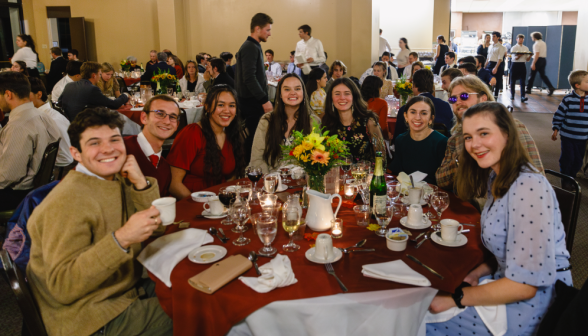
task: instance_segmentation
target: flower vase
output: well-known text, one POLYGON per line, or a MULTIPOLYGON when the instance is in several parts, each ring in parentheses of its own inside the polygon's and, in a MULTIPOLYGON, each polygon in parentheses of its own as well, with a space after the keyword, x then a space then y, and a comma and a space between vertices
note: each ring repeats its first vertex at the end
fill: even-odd
POLYGON ((401 98, 401 105, 399 106, 403 106, 406 105, 408 98, 408 96, 406 95, 402 95, 401 98))
POLYGON ((157 82, 157 85, 156 94, 165 94, 166 88, 162 87, 161 82, 157 82))
POLYGON ((309 189, 317 191, 323 193, 325 193, 325 175, 315 175, 307 174, 308 178, 307 182, 308 186, 309 189))

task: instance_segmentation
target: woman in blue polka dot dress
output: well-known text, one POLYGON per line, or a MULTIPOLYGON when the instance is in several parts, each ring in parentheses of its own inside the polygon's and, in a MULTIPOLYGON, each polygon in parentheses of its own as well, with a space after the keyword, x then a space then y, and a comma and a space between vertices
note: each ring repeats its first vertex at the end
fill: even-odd
POLYGON ((491 258, 468 274, 464 280, 472 286, 463 288, 463 295, 438 294, 430 305, 430 312, 438 313, 459 305, 467 307, 462 313, 443 323, 427 324, 427 335, 492 335, 473 306, 506 305, 508 330, 505 335, 532 335, 536 333, 542 318, 555 297, 554 287, 557 279, 572 286, 572 278, 569 269, 569 253, 566 248, 564 229, 556 196, 548 180, 533 167, 526 151, 521 144, 513 118, 503 105, 493 102, 484 102, 469 108, 463 115, 464 150, 461 155, 456 182, 458 195, 464 199, 488 196, 481 218, 483 244, 493 254, 491 258), (479 281, 492 277, 493 282, 478 286, 479 281))

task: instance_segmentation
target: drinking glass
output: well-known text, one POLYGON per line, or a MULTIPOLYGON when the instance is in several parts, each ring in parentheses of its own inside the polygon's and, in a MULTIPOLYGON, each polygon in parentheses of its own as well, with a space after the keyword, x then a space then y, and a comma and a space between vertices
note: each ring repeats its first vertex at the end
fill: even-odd
POLYGON ((384 207, 374 207, 374 212, 379 225, 380 225, 380 229, 374 233, 382 237, 386 237, 386 228, 389 223, 394 215, 394 205, 388 205, 388 204, 384 207))
POLYGON ((346 181, 348 177, 348 174, 351 168, 352 163, 352 159, 351 157, 347 157, 345 158, 341 158, 342 162, 343 161, 345 162, 341 164, 341 167, 344 172, 343 180, 346 181))
POLYGON ((289 207, 282 210, 282 224, 285 231, 289 233, 290 239, 289 243, 283 246, 283 250, 287 252, 294 252, 301 248, 300 246, 294 243, 293 238, 294 233, 298 228, 300 224, 300 213, 296 207, 289 207))
POLYGON ((273 194, 261 194, 259 197, 259 202, 261 206, 263 214, 264 213, 269 214, 275 216, 277 216, 276 209, 279 208, 279 204, 277 202, 278 196, 273 194))
MULTIPOLYGON (((238 195, 235 200, 231 201, 228 212, 228 216, 229 218, 233 218, 234 213, 235 209, 234 204, 237 203, 237 204, 242 202, 246 203, 247 202, 240 197, 238 195)), ((237 225, 231 228, 231 231, 236 233, 247 232, 249 228, 244 224, 241 226, 237 225)), ((245 205, 249 208, 250 208, 248 204, 245 205)), ((246 220, 244 223, 248 222, 246 220)))
POLYGON ((136 102, 140 103, 141 101, 141 93, 139 92, 135 92, 133 96, 135 97, 136 102))
POLYGON ((279 183, 278 176, 274 175, 266 175, 264 178, 264 187, 266 192, 272 194, 276 192, 279 183))
POLYGON ((247 176, 252 183, 253 184, 251 204, 259 204, 257 201, 257 192, 259 189, 257 186, 258 181, 262 178, 263 174, 261 168, 256 166, 251 166, 246 168, 246 172, 247 176))
POLYGON ((394 217, 397 218, 401 218, 407 216, 408 212, 408 211, 409 206, 411 206, 404 203, 399 199, 397 199, 391 203, 394 208, 394 217))
POLYGON ((257 213, 252 216, 252 221, 256 222, 256 230, 259 237, 261 241, 265 246, 256 253, 263 256, 270 257, 277 253, 277 249, 271 246, 271 245, 275 238, 277 233, 277 217, 262 213, 257 213))
POLYGON ((167 88, 167 95, 169 96, 173 96, 174 90, 173 88, 167 88))
POLYGON ((369 187, 367 187, 367 185, 363 183, 362 182, 359 186, 359 194, 360 194, 364 205, 370 205, 370 196, 369 187))
POLYGON ((245 199, 247 201, 245 202, 250 202, 251 199, 253 194, 252 191, 252 183, 249 181, 238 181, 236 184, 238 191, 239 196, 245 199))
MULTIPOLYGON (((235 192, 234 187, 222 187, 219 191, 218 197, 222 204, 228 209, 231 204, 231 202, 235 200, 236 196, 235 192)), ((221 224, 226 225, 232 225, 233 223, 231 219, 231 216, 228 216, 225 220, 221 221, 221 224)))
POLYGON ((290 169, 286 167, 282 167, 281 169, 280 167, 280 176, 281 174, 282 183, 288 183, 292 181, 288 178, 290 175, 290 169))
POLYGON ((239 238, 233 241, 233 245, 242 246, 248 244, 251 240, 243 236, 243 232, 245 231, 244 226, 245 223, 249 218, 251 214, 251 211, 247 203, 243 200, 238 202, 234 201, 232 205, 232 214, 231 216, 233 220, 237 225, 237 229, 240 234, 239 238))
MULTIPOLYGON (((441 220, 442 212, 446 210, 448 207, 450 202, 449 197, 449 195, 445 192, 441 191, 437 191, 437 192, 431 195, 430 202, 433 207, 437 213, 439 222, 441 220)), ((440 223, 435 226, 436 229, 440 229, 440 223)))
POLYGON ((398 200, 398 197, 400 193, 398 189, 400 189, 400 183, 398 182, 389 182, 387 185, 387 194, 390 200, 391 200, 394 202, 398 200))
POLYGON ((429 218, 433 218, 435 215, 430 211, 432 206, 431 205, 431 196, 438 192, 438 187, 433 185, 427 185, 423 187, 423 198, 427 203, 428 206, 427 215, 429 218))
POLYGON ((133 109, 134 109, 134 108, 136 104, 136 100, 134 96, 130 96, 129 102, 131 105, 133 109))

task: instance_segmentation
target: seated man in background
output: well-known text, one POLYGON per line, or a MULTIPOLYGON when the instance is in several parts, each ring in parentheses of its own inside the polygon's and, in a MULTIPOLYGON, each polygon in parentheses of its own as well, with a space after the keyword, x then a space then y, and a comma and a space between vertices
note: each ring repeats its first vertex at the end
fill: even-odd
POLYGON ((458 69, 453 68, 449 68, 441 72, 442 88, 443 90, 448 91, 450 85, 453 79, 463 76, 462 72, 458 69))
POLYGON ((490 71, 489 71, 481 66, 485 64, 486 58, 481 55, 477 55, 474 57, 476 61, 477 75, 481 80, 487 84, 487 85, 492 86, 496 85, 496 80, 490 71))
POLYGON ((149 83, 154 91, 156 90, 157 86, 156 82, 151 82, 152 77, 160 72, 166 72, 172 75, 176 76, 176 71, 174 67, 167 64, 168 58, 168 54, 164 52, 157 53, 157 58, 158 62, 155 64, 148 67, 145 72, 141 77, 141 83, 149 83))
POLYGON ((23 73, 9 71, 0 73, 0 110, 11 113, 8 123, 0 130, 0 211, 5 211, 15 209, 33 187, 33 180, 39 169, 46 147, 60 138, 60 132, 56 124, 50 117, 36 109, 30 99, 31 87, 29 81, 23 73))
POLYGON ((469 75, 473 75, 475 76, 477 75, 477 71, 476 67, 474 63, 462 62, 458 67, 458 68, 462 73, 465 76, 469 75))
POLYGON ((50 49, 52 59, 49 71, 46 76, 47 82, 47 91, 50 92, 58 81, 60 81, 64 76, 68 62, 67 60, 62 57, 62 53, 61 49, 57 47, 54 47, 50 49))
POLYGON ((203 85, 206 90, 207 94, 212 86, 223 84, 228 86, 234 89, 234 80, 226 73, 225 62, 218 58, 213 58, 207 65, 207 70, 204 75, 206 81, 203 85))
POLYGON ((81 78, 80 70, 83 62, 73 61, 69 61, 66 66, 66 75, 60 80, 55 84, 51 93, 51 97, 52 101, 57 102, 67 84, 70 83, 79 81, 81 78))
POLYGON ((268 64, 268 70, 271 71, 272 75, 275 76, 281 76, 282 74, 282 68, 280 64, 281 63, 274 62, 274 51, 270 49, 266 49, 265 54, 266 60, 268 64))
POLYGON ((157 53, 159 53, 155 50, 151 50, 150 53, 150 59, 147 63, 145 67, 145 71, 146 70, 151 66, 156 64, 157 62, 157 53))
POLYGON ((403 75, 406 79, 410 79, 411 78, 412 70, 412 64, 420 60, 419 59, 418 53, 414 52, 410 52, 408 57, 409 65, 408 65, 404 68, 403 75))
POLYGON ((73 61, 81 61, 78 58, 78 51, 75 49, 71 49, 68 53, 68 60, 73 61))
POLYGON ((69 149, 71 145, 67 131, 70 123, 65 116, 52 108, 50 103, 47 99, 47 93, 44 85, 39 78, 29 77, 29 81, 31 86, 30 100, 38 110, 52 119, 55 123, 60 132, 60 141, 58 154, 56 160, 56 167, 65 167, 73 163, 73 158, 69 149))
POLYGON ((447 69, 453 68, 457 68, 456 61, 455 63, 456 54, 453 52, 446 52, 444 58, 445 56, 445 59, 446 65, 442 66, 440 70, 440 74, 441 73, 447 69))
POLYGON ((302 72, 301 69, 296 66, 295 59, 294 60, 295 51, 291 51, 290 54, 290 62, 288 65, 287 69, 287 73, 294 73, 298 75, 300 77, 302 76, 302 72))
POLYGON ((142 132, 137 135, 129 136, 124 138, 127 153, 134 156, 143 174, 157 179, 159 187, 159 192, 162 197, 168 196, 171 179, 171 171, 170 166, 166 159, 162 157, 162 148, 164 141, 173 135, 177 129, 179 121, 180 108, 174 99, 166 95, 157 95, 147 102, 141 114, 141 121, 143 125, 142 132))
POLYGON ((96 62, 87 61, 83 64, 80 70, 82 79, 76 82, 67 84, 59 100, 60 103, 63 108, 65 116, 70 120, 74 120, 77 114, 81 112, 84 108, 89 107, 103 106, 112 109, 118 109, 127 102, 129 98, 127 93, 123 93, 117 98, 113 100, 105 96, 96 84, 100 79, 101 75, 102 65, 96 62))
POLYGON ((172 321, 164 312, 153 292, 154 284, 149 279, 141 280, 142 266, 135 260, 141 250, 141 243, 151 236, 161 223, 158 210, 150 204, 159 197, 156 179, 144 176, 132 154, 127 156, 121 133, 123 122, 117 112, 100 107, 86 109, 77 115, 68 130, 72 145, 71 152, 78 164, 51 192, 35 210, 27 223, 31 239, 30 260, 27 269, 27 275, 44 323, 49 335, 172 335, 172 321), (144 290, 147 298, 140 299, 144 290), (59 230, 55 229, 55 223, 59 223, 59 230))

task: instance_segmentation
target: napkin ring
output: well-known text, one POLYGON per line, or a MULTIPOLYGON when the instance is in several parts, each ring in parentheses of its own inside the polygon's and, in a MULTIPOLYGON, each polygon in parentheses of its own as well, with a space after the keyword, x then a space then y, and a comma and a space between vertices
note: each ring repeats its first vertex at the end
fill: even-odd
POLYGON ((465 308, 466 307, 461 304, 461 300, 462 300, 464 295, 463 290, 463 288, 467 287, 471 287, 471 285, 470 284, 466 282, 462 282, 462 284, 456 288, 454 293, 451 295, 457 307, 461 309, 465 308))

